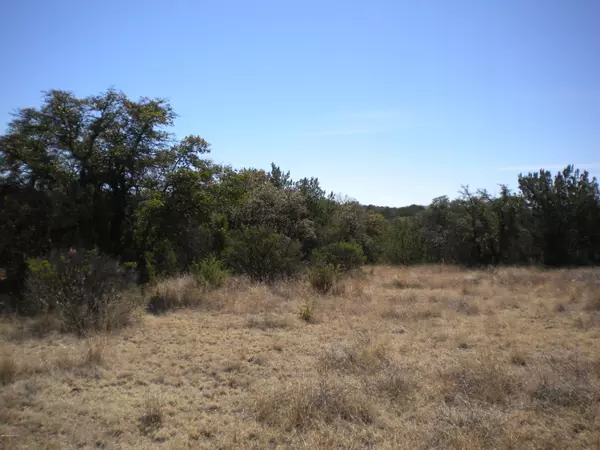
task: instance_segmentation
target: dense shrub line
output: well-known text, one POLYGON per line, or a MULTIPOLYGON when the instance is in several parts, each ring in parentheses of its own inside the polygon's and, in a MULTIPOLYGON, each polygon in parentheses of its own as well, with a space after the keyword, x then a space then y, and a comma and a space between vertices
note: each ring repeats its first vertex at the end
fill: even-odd
POLYGON ((269 171, 254 169, 235 170, 209 161, 210 145, 199 136, 189 136, 176 143, 170 130, 176 115, 166 100, 143 98, 135 101, 114 90, 81 99, 68 92, 54 90, 47 93, 40 108, 20 109, 0 139, 0 275, 0 303, 4 309, 26 312, 51 308, 70 318, 69 327, 80 328, 83 318, 99 327, 111 309, 118 292, 127 291, 133 271, 124 264, 136 265, 137 283, 153 283, 156 279, 190 272, 203 290, 220 286, 231 272, 265 283, 299 275, 310 265, 310 281, 317 290, 327 293, 339 277, 366 263, 414 264, 432 262, 467 264, 545 264, 550 266, 600 263, 600 195, 597 180, 571 166, 554 175, 545 170, 520 176, 518 193, 502 187, 498 196, 464 187, 457 198, 439 197, 426 207, 392 208, 366 207, 348 198, 325 193, 315 177, 296 181, 274 163, 269 171), (79 250, 75 262, 64 262, 53 251, 67 248, 96 249, 95 257, 79 250), (78 288, 66 287, 70 279, 78 288))

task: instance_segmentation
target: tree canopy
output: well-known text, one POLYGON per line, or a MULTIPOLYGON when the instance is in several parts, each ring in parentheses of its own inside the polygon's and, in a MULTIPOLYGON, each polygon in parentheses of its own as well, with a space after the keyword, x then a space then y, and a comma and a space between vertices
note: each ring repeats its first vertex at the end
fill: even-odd
POLYGON ((209 159, 210 146, 201 136, 188 136, 178 141, 171 130, 177 116, 167 100, 156 98, 129 99, 124 93, 112 89, 95 96, 79 98, 67 91, 53 90, 45 93, 41 107, 18 109, 0 141, 0 267, 6 270, 2 290, 18 298, 28 258, 45 256, 55 249, 74 248, 95 249, 120 260, 138 263, 140 281, 188 270, 193 263, 210 254, 232 262, 232 270, 249 271, 240 255, 246 254, 265 280, 271 277, 256 256, 269 259, 268 252, 285 252, 278 262, 287 272, 313 260, 317 250, 340 243, 359 246, 367 262, 408 263, 444 262, 464 264, 510 264, 539 263, 551 266, 600 263, 600 196, 597 179, 571 165, 554 175, 545 170, 519 175, 517 193, 502 185, 498 196, 463 186, 457 198, 438 197, 427 206, 412 205, 402 208, 364 206, 350 199, 327 195, 316 178, 291 179, 291 174, 273 163, 269 171, 251 168, 236 169, 216 164, 209 159), (247 246, 257 246, 254 254, 247 246))

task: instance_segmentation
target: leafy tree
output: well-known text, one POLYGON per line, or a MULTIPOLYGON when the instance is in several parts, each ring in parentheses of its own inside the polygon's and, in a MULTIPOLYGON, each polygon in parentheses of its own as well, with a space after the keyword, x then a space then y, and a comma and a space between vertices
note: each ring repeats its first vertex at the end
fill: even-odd
POLYGON ((293 182, 290 177, 290 172, 283 172, 280 167, 275 164, 276 163, 271 163, 271 171, 267 175, 268 179, 271 184, 277 188, 281 189, 288 188, 293 186, 293 182))
POLYGON ((419 221, 415 218, 411 217, 400 217, 393 220, 388 230, 384 239, 384 257, 386 261, 392 264, 416 264, 424 262, 425 255, 424 250, 424 245, 419 221))
POLYGON ((244 226, 257 227, 264 227, 293 239, 300 241, 305 249, 311 248, 316 240, 314 225, 310 217, 302 196, 299 192, 293 189, 280 189, 271 184, 267 184, 254 189, 249 197, 234 214, 233 221, 236 229, 244 226))
POLYGON ((581 173, 572 166, 568 166, 553 177, 549 171, 541 170, 537 173, 531 173, 525 176, 519 174, 519 186, 525 202, 525 207, 530 218, 534 243, 540 249, 544 264, 553 265, 598 261, 598 225, 600 221, 599 209, 600 195, 596 178, 590 180, 588 172, 581 173))
POLYGON ((28 256, 40 256, 51 249, 68 246, 98 247, 102 252, 128 259, 141 259, 143 254, 136 249, 134 239, 135 219, 137 207, 154 192, 166 191, 171 174, 187 169, 203 173, 207 166, 200 156, 210 150, 205 140, 191 135, 177 144, 168 129, 172 125, 175 114, 166 100, 145 98, 134 101, 114 89, 97 96, 78 98, 66 91, 53 90, 46 93, 41 108, 25 108, 16 112, 6 134, 0 137, 0 178, 4 220, 17 236, 10 242, 3 242, 0 253, 10 261, 10 269, 17 272, 28 256), (24 232, 22 220, 26 217, 28 231, 24 232), (32 215, 43 216, 45 220, 32 220, 32 215))

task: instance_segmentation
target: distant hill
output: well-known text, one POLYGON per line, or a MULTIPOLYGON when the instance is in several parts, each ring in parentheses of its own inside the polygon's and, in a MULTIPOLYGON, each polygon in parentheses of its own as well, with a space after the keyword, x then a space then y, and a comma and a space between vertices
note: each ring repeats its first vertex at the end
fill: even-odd
POLYGON ((421 205, 413 204, 408 206, 402 207, 393 207, 383 206, 369 205, 365 206, 366 210, 381 214, 385 218, 388 220, 392 220, 399 217, 411 217, 424 210, 425 206, 421 205))

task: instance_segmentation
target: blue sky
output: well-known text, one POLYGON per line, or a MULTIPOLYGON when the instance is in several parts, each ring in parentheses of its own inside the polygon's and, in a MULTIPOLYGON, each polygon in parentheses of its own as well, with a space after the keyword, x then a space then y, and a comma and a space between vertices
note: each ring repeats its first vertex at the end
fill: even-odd
POLYGON ((349 1, 308 0, 246 1, 42 1, 20 0, 0 3, 0 125, 3 129, 15 108, 39 105, 43 89, 68 89, 81 96, 96 94, 112 86, 132 96, 168 97, 178 114, 176 135, 199 134, 213 144, 212 160, 237 166, 267 168, 273 160, 294 177, 318 176, 324 188, 349 195, 365 203, 400 205, 426 203, 440 194, 454 196, 462 183, 495 191, 499 182, 515 186, 519 170, 557 169, 570 162, 600 175, 600 1, 595 0, 349 1))

